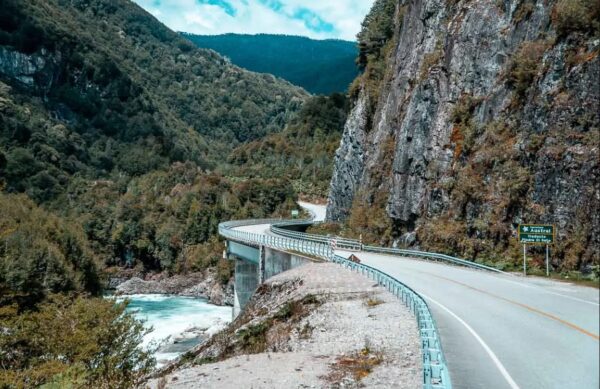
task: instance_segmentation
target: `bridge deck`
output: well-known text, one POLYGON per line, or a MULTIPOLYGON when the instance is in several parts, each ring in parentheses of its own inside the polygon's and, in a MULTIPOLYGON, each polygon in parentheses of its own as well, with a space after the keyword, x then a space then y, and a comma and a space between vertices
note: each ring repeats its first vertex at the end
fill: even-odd
MULTIPOLYGON (((599 319, 598 290, 551 281, 529 280, 432 262, 368 253, 354 253, 365 264, 386 272, 409 286, 425 297, 438 324, 454 388, 599 388, 599 319)), ((347 258, 350 253, 337 253, 347 258)))

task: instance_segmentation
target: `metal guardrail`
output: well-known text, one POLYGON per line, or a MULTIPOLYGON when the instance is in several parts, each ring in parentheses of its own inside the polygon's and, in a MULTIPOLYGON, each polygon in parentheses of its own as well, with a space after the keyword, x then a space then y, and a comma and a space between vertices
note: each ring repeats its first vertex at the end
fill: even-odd
POLYGON ((330 244, 334 241, 337 249, 343 249, 387 254, 403 256, 419 257, 432 260, 441 261, 472 268, 506 274, 508 274, 500 270, 489 266, 444 254, 423 251, 383 247, 368 245, 363 245, 359 240, 339 237, 329 237, 321 235, 309 234, 290 230, 285 228, 287 226, 313 224, 311 221, 280 221, 271 225, 270 230, 275 234, 292 238, 330 244))
POLYGON ((419 257, 447 262, 472 268, 506 274, 508 274, 498 269, 478 263, 455 257, 443 254, 413 250, 381 247, 364 245, 362 251, 406 256, 415 257, 419 257))
MULTIPOLYGON (((406 306, 411 309, 417 320, 421 340, 423 371, 423 389, 451 389, 452 385, 436 325, 428 305, 421 296, 409 287, 393 277, 381 271, 366 265, 350 261, 334 253, 331 244, 332 239, 336 240, 337 247, 341 248, 345 245, 356 247, 357 241, 349 239, 330 238, 282 229, 281 226, 286 225, 310 224, 310 221, 283 221, 279 219, 264 219, 227 222, 219 224, 219 234, 225 238, 255 245, 263 245, 274 248, 299 251, 308 254, 312 254, 363 274, 372 279, 403 301, 406 306), (232 228, 258 224, 271 224, 270 230, 275 234, 281 234, 282 236, 265 235, 236 230, 232 228)), ((358 241, 359 249, 362 245, 358 241)))
POLYGON ((334 254, 331 258, 332 262, 338 263, 345 267, 358 272, 372 279, 385 288, 401 300, 412 312, 416 317, 421 339, 422 358, 423 368, 423 389, 451 389, 452 387, 448 369, 445 359, 436 325, 428 305, 420 295, 409 287, 388 274, 364 264, 353 262, 334 254))

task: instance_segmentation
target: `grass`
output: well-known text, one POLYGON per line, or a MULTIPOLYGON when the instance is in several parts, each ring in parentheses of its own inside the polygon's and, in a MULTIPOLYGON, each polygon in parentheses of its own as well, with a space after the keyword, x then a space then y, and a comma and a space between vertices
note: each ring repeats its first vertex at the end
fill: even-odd
POLYGON ((255 325, 249 326, 245 329, 239 331, 238 336, 240 349, 249 353, 260 353, 265 351, 267 347, 267 332, 271 326, 271 321, 266 321, 255 325))
POLYGON ((366 299, 364 304, 368 307, 370 308, 383 304, 384 302, 383 300, 377 297, 368 297, 370 298, 366 299))
POLYGON ((356 381, 360 381, 371 373, 375 367, 381 364, 384 361, 383 352, 374 352, 368 347, 364 347, 364 348, 354 353, 347 356, 341 356, 337 358, 335 363, 330 366, 331 371, 327 376, 323 377, 325 380, 333 385, 339 384, 350 378, 356 381))

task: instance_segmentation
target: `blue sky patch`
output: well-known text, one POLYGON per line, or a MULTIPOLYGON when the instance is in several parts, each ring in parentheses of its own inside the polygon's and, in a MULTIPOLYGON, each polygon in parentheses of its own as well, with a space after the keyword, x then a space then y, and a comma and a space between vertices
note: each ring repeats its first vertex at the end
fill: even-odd
POLYGON ((355 40, 363 20, 375 0, 133 0, 173 30, 208 35, 228 33, 244 33, 248 34, 267 33, 305 36, 317 39, 336 39, 355 40))

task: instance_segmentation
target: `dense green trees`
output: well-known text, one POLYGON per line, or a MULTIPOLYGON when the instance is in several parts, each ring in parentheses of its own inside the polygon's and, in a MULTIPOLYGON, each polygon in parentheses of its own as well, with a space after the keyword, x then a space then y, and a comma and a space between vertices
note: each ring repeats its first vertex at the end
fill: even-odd
POLYGON ((224 154, 240 143, 280 131, 291 116, 301 105, 307 93, 270 75, 249 73, 233 66, 212 51, 197 49, 188 41, 165 27, 136 5, 127 1, 94 0, 85 2, 61 0, 42 2, 30 0, 3 0, 2 9, 11 11, 0 18, 0 44, 8 55, 31 54, 40 67, 32 77, 33 85, 24 84, 8 63, 0 66, 0 148, 9 163, 2 173, 8 190, 26 191, 38 201, 46 201, 60 193, 72 175, 78 173, 88 178, 107 177, 112 173, 134 176, 167 166, 174 161, 192 161, 203 167, 214 167, 224 154))
POLYGON ((0 388, 29 388, 33 387, 54 388, 125 388, 134 387, 153 367, 155 362, 149 349, 143 349, 139 347, 147 330, 129 314, 124 312, 126 304, 116 304, 112 301, 99 298, 86 298, 70 296, 52 295, 35 309, 18 314, 16 306, 0 306, 0 388))
POLYGON ((358 70, 354 64, 354 59, 357 54, 356 42, 337 40, 313 40, 305 37, 267 34, 249 35, 234 34, 214 35, 198 35, 182 33, 182 35, 198 45, 198 47, 211 49, 231 59, 234 64, 252 71, 273 74, 316 94, 329 94, 337 92, 345 92, 354 78, 358 75, 358 70))
POLYGON ((24 195, 0 194, 0 388, 28 388, 47 384, 51 387, 130 387, 153 367, 154 362, 148 350, 139 348, 145 330, 140 322, 124 312, 124 306, 99 298, 102 288, 95 258, 83 231, 76 221, 60 218, 40 208, 24 195))
POLYGON ((102 289, 93 255, 82 230, 76 223, 70 223, 40 208, 23 195, 5 195, 0 193, 0 267, 0 306, 15 303, 24 308, 29 307, 44 299, 48 293, 73 292, 86 292, 93 295, 98 295, 102 289))
POLYGON ((318 95, 308 100, 296 117, 292 119, 284 131, 238 147, 229 155, 229 162, 234 166, 229 168, 230 174, 235 173, 255 177, 288 177, 294 184, 298 192, 322 198, 326 197, 333 167, 333 157, 338 146, 343 128, 349 108, 349 102, 344 94, 334 94, 328 97, 318 95))

